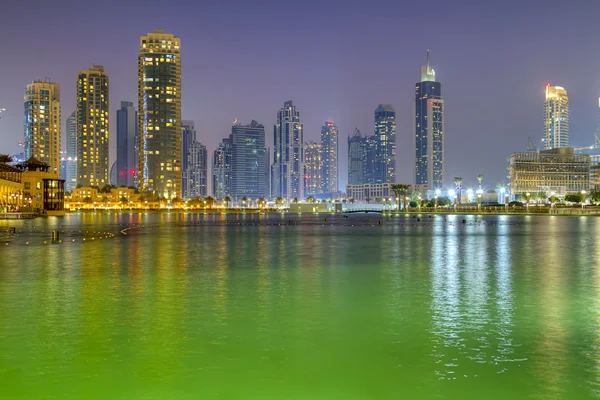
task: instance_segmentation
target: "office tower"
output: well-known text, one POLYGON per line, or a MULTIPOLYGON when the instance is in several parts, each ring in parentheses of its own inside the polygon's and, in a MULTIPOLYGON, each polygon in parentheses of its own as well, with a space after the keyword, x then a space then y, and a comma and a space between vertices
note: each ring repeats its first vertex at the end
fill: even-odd
POLYGON ((283 108, 280 109, 277 116, 277 122, 274 127, 274 155, 272 171, 272 197, 281 197, 285 199, 304 198, 304 145, 303 125, 300 121, 299 112, 294 105, 292 101, 286 101, 283 108))
POLYGON ((102 66, 94 65, 93 67, 79 72, 77 82, 77 163, 78 185, 85 187, 94 186, 101 188, 109 183, 109 79, 102 66))
POLYGON ((374 114, 375 124, 375 130, 374 130, 376 142, 375 167, 374 175, 375 183, 394 183, 396 176, 396 128, 395 111, 390 104, 379 104, 374 114))
POLYGON ((192 144, 196 141, 196 132, 195 125, 194 121, 188 120, 183 120, 181 123, 181 153, 182 157, 181 164, 181 180, 182 196, 186 197, 185 193, 188 193, 188 183, 186 179, 188 167, 188 153, 190 149, 192 144))
POLYGON ((42 162, 50 166, 49 172, 59 177, 60 173, 61 118, 60 97, 60 85, 57 83, 42 81, 35 81, 27 86, 24 98, 24 154, 26 159, 33 157, 42 162))
POLYGON ((231 173, 230 178, 230 191, 229 193, 233 200, 239 200, 245 197, 252 199, 257 199, 268 195, 267 182, 267 175, 269 171, 266 154, 264 126, 253 119, 249 125, 235 124, 232 128, 230 138, 231 158, 230 169, 231 173))
POLYGON ((213 187, 213 194, 216 199, 222 199, 230 195, 231 154, 230 138, 224 138, 215 151, 213 155, 213 166, 212 170, 213 180, 212 189, 213 187))
POLYGON ((544 140, 546 149, 565 147, 569 147, 569 105, 567 92, 563 87, 557 86, 551 86, 547 82, 544 106, 544 127, 545 131, 544 140))
POLYGON ((415 182, 419 191, 423 193, 433 190, 442 189, 444 177, 444 101, 441 94, 441 84, 435 80, 435 71, 431 68, 429 60, 429 51, 427 51, 427 60, 425 65, 421 66, 421 79, 415 86, 415 182))
POLYGON ((134 107, 133 102, 121 101, 121 107, 117 112, 117 146, 116 151, 117 155, 116 164, 116 186, 137 187, 137 153, 138 117, 137 112, 134 107))
POLYGON ((322 144, 310 141, 305 144, 304 148, 305 160, 305 196, 311 196, 318 195, 323 193, 323 163, 322 144))
POLYGON ((365 177, 366 159, 366 138, 364 138, 358 128, 355 128, 352 136, 348 136, 348 184, 352 185, 355 184, 363 184, 367 182, 365 177))
POLYGON ((139 113, 138 168, 139 185, 142 190, 149 191, 154 195, 166 198, 173 198, 180 195, 181 185, 181 84, 180 39, 171 34, 167 34, 160 30, 156 30, 140 38, 140 53, 138 63, 138 109, 139 113))
POLYGON ((332 194, 339 192, 338 183, 338 148, 339 144, 338 135, 338 130, 334 123, 335 122, 328 121, 322 126, 321 133, 322 157, 323 163, 322 176, 323 184, 322 182, 323 193, 332 194))
POLYGON ((65 168, 65 183, 64 185, 65 191, 71 192, 77 185, 77 112, 75 109, 66 120, 66 137, 65 168))
POLYGON ((189 144, 187 154, 187 168, 185 172, 186 190, 183 194, 183 199, 188 199, 198 197, 202 198, 207 196, 207 148, 199 142, 195 140, 189 144))

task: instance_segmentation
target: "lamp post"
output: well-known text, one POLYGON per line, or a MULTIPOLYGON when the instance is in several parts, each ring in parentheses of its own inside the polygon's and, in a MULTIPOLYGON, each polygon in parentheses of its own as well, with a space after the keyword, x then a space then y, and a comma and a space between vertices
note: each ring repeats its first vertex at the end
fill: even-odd
POLYGON ((583 212, 586 199, 586 193, 588 193, 584 190, 581 191, 582 197, 582 214, 583 212))
POLYGON ((553 191, 552 190, 550 199, 551 207, 551 214, 553 209, 554 208, 555 200, 555 192, 553 191))
POLYGON ((440 189, 436 189, 435 192, 434 201, 434 205, 435 211, 437 211, 438 203, 438 197, 439 197, 441 193, 440 189))
POLYGON ((478 211, 481 211, 481 207, 482 197, 483 190, 481 189, 477 189, 477 201, 478 211))
POLYGON ((526 205, 527 213, 529 213, 529 202, 531 194, 529 193, 530 192, 526 193, 527 202, 526 205))
POLYGON ((422 198, 420 194, 418 197, 418 202, 419 214, 421 211, 421 202, 422 198))
POLYGON ((449 190, 448 194, 453 200, 453 204, 454 210, 456 213, 457 209, 456 198, 456 194, 455 190, 449 190))

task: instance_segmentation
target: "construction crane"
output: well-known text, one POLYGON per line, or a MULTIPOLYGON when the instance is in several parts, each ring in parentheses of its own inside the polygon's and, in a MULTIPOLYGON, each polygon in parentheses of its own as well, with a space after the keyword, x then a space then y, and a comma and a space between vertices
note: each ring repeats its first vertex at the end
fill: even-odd
POLYGON ((600 132, 596 132, 594 135, 594 144, 590 145, 592 146, 581 147, 575 148, 576 153, 577 152, 594 149, 600 148, 600 132))
POLYGON ((536 146, 530 136, 528 139, 527 151, 534 152, 532 151, 539 152, 544 142, 544 138, 542 138, 539 144, 539 145, 536 146))

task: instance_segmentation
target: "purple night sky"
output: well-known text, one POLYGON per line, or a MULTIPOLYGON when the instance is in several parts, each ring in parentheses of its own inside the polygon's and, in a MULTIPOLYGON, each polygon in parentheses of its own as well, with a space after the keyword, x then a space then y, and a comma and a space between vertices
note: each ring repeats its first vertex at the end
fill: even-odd
POLYGON ((276 113, 286 100, 293 100, 299 109, 307 140, 318 140, 322 123, 334 119, 340 131, 340 189, 347 181, 346 139, 356 126, 364 133, 373 133, 373 113, 378 103, 392 103, 397 113, 398 182, 413 183, 413 111, 414 85, 427 48, 431 50, 431 59, 446 102, 446 186, 451 184, 452 176, 461 175, 468 187, 474 185, 477 173, 484 173, 484 184, 492 188, 507 175, 506 159, 511 152, 525 150, 528 135, 538 144, 542 134, 543 96, 546 81, 565 87, 569 92, 571 145, 590 145, 598 122, 598 97, 600 93, 600 2, 596 1, 396 1, 254 1, 250 0, 190 1, 13 1, 8 0, 0 11, 0 108, 7 108, 0 122, 0 153, 15 153, 23 136, 23 96, 27 83, 47 77, 61 84, 63 135, 66 118, 75 107, 76 73, 95 64, 103 65, 110 78, 111 158, 114 162, 116 112, 122 100, 137 102, 137 63, 139 36, 158 28, 182 38, 182 118, 196 121, 199 139, 210 151, 228 134, 234 117, 247 124, 252 118, 265 125, 267 142, 271 147, 276 113))

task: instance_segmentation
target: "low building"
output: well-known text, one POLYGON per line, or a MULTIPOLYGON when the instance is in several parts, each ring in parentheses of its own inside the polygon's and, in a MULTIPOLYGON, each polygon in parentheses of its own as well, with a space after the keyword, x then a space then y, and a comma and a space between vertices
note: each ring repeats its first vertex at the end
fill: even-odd
POLYGON ((513 153, 509 159, 510 196, 514 199, 521 198, 527 193, 536 193, 545 192, 548 196, 553 193, 558 196, 563 196, 570 193, 577 193, 590 190, 590 173, 591 159, 589 154, 575 154, 574 148, 555 148, 549 150, 513 153))
POLYGON ((333 212, 334 208, 331 203, 292 203, 289 207, 289 211, 295 213, 307 213, 328 212, 333 212))
MULTIPOLYGON (((346 186, 346 197, 360 203, 362 202, 367 203, 376 201, 376 199, 380 199, 380 201, 392 199, 392 201, 395 201, 396 194, 392 189, 393 183, 383 183, 381 184, 350 184, 346 186)), ((408 191, 412 191, 415 188, 411 187, 408 191)))
POLYGON ((7 211, 21 205, 23 200, 23 195, 22 172, 21 170, 12 166, 0 162, 0 212, 7 211))

